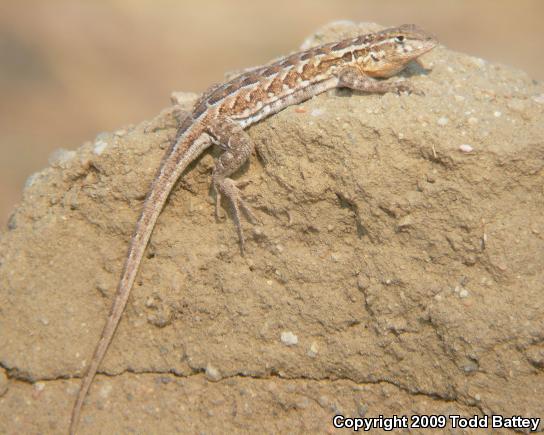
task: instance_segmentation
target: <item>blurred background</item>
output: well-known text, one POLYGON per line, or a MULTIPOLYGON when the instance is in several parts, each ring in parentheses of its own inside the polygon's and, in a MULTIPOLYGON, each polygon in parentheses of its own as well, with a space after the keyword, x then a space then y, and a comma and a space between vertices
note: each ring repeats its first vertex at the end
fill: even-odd
POLYGON ((85 1, 81 0, 19 1, 0 0, 0 225, 4 228, 11 210, 20 199, 24 182, 29 175, 47 165, 47 156, 56 148, 75 148, 101 131, 108 131, 152 117, 169 104, 169 95, 173 90, 202 91, 213 82, 221 81, 225 72, 265 63, 273 58, 297 49, 304 39, 320 26, 333 20, 371 21, 386 25, 414 23, 437 35, 440 41, 452 49, 523 69, 538 81, 544 79, 544 25, 544 0, 465 0, 449 1, 423 0, 252 0, 119 0, 85 1))

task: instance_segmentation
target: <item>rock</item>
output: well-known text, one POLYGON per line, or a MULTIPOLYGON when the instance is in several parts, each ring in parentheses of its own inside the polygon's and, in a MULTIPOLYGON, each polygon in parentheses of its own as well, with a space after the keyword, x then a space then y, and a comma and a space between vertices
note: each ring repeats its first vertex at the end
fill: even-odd
POLYGON ((280 336, 281 342, 286 345, 289 346, 293 346, 298 344, 298 339, 297 335, 296 335, 290 331, 283 331, 280 336))
MULTIPOLYGON (((237 178, 251 181, 243 190, 263 226, 258 233, 245 221, 247 260, 240 256, 237 234, 231 221, 216 222, 210 196, 210 151, 190 169, 173 192, 160 217, 123 318, 99 373, 108 374, 109 397, 100 397, 105 376, 98 375, 83 409, 81 433, 184 431, 199 432, 261 431, 264 424, 276 432, 291 431, 304 420, 306 432, 328 431, 333 408, 356 417, 363 402, 366 416, 410 413, 417 409, 423 414, 488 414, 544 416, 541 344, 544 338, 544 241, 542 173, 544 169, 544 87, 516 69, 480 61, 440 46, 421 59, 428 71, 415 63, 402 75, 425 95, 369 95, 336 89, 274 116, 248 129, 261 154, 237 178), (305 347, 287 346, 278 340, 286 325, 319 346, 319 357, 308 358, 305 347), (169 321, 151 322, 159 310, 146 302, 158 296, 169 321), (208 361, 221 368, 220 379, 210 376, 208 361), (450 291, 454 287, 471 289, 467 298, 450 291), (320 405, 319 397, 330 397, 335 407, 320 405), (460 144, 470 144, 474 152, 459 152, 460 144), (155 383, 157 376, 174 379, 171 383, 155 383), (299 407, 301 396, 310 400, 299 407)), ((123 134, 102 134, 98 141, 55 156, 50 167, 34 175, 25 188, 23 201, 0 240, 0 364, 10 381, 0 400, 0 433, 65 432, 79 379, 89 361, 105 321, 133 228, 144 198, 176 126, 175 110, 165 110, 154 120, 124 130, 123 134), (30 382, 46 382, 47 386, 35 400, 30 382)), ((361 32, 364 26, 338 23, 320 30, 306 44, 318 43, 361 32)), ((176 94, 176 102, 194 101, 194 96, 176 94)))

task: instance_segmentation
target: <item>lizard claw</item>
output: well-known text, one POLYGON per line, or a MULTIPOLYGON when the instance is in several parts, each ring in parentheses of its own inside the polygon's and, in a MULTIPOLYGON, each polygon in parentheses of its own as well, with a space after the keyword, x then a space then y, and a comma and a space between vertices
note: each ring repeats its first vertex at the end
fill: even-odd
POLYGON ((393 83, 393 88, 399 95, 403 93, 418 95, 423 96, 424 94, 421 90, 414 88, 413 85, 407 82, 403 81, 398 81, 393 83))

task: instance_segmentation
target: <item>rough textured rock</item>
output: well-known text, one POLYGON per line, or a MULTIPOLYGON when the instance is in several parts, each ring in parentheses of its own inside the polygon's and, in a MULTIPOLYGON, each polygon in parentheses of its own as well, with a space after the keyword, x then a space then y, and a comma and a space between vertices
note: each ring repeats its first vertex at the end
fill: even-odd
MULTIPOLYGON (((330 431, 332 415, 465 414, 544 415, 544 217, 544 87, 519 71, 439 47, 421 60, 429 71, 414 63, 403 75, 426 95, 366 95, 338 89, 286 110, 248 129, 260 152, 238 176, 250 182, 243 191, 262 222, 253 228, 245 223, 248 257, 241 258, 232 222, 216 222, 209 187, 214 150, 195 163, 172 194, 160 218, 123 319, 82 412, 81 433, 159 432, 330 431)), ((76 150, 53 155, 50 167, 30 177, 22 202, 0 240, 0 433, 65 432, 81 376, 105 322, 140 205, 177 124, 173 110, 167 110, 151 122, 102 136, 76 150)), ((304 44, 326 41, 374 27, 337 24, 324 29, 304 44)), ((185 104, 192 102, 192 95, 180 95, 185 104)))

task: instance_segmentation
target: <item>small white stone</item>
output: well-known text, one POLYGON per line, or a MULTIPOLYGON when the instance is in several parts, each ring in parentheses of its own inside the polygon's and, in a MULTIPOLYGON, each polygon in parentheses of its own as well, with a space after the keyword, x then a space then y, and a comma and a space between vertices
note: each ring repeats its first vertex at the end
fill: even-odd
POLYGON ((45 388, 45 383, 41 382, 36 382, 33 386, 34 390, 40 392, 44 390, 45 388))
POLYGON ((307 354, 309 357, 314 358, 316 357, 319 349, 317 344, 314 340, 314 342, 312 342, 308 351, 307 354))
POLYGON ((441 126, 443 126, 447 125, 449 121, 447 117, 441 117, 437 120, 437 124, 441 126))
POLYGON ((467 290, 463 288, 459 292, 459 297, 461 298, 465 298, 469 296, 469 294, 468 290, 467 290))
POLYGON ((205 374, 208 379, 209 380, 214 381, 218 381, 222 379, 220 371, 209 363, 208 363, 205 370, 205 374))
POLYGON ((459 150, 464 153, 469 153, 473 151, 473 147, 471 145, 467 144, 463 144, 459 146, 459 150))
POLYGON ((495 111, 494 114, 494 116, 498 118, 502 116, 502 112, 499 111, 495 111))
POLYGON ((310 113, 311 116, 316 117, 317 117, 323 114, 324 112, 324 110, 319 108, 315 108, 317 109, 312 109, 312 111, 310 113))
POLYGON ((102 140, 97 140, 99 141, 95 142, 93 150, 93 153, 97 155, 101 155, 108 145, 108 143, 102 140))
POLYGON ((35 172, 37 173, 31 174, 26 180, 24 185, 26 189, 30 187, 34 184, 36 180, 38 180, 41 174, 39 172, 35 172))
POLYGON ((293 346, 298 344, 298 337, 290 331, 285 331, 281 333, 281 339, 282 343, 288 346, 293 346))
POLYGON ((533 101, 540 104, 544 104, 544 94, 540 94, 532 97, 533 101))
POLYGON ((49 157, 49 164, 53 166, 62 166, 64 165, 76 156, 76 152, 72 150, 58 149, 52 152, 49 157))

